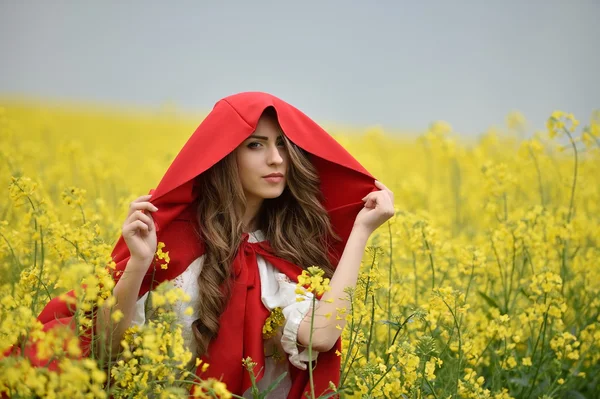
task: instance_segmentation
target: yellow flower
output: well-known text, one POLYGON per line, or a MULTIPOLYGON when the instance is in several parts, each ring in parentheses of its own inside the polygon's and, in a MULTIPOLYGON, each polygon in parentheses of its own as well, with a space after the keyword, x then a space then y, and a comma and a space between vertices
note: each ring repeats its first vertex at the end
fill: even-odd
POLYGON ((331 289, 329 285, 329 278, 324 278, 324 271, 320 268, 315 266, 311 266, 304 270, 302 272, 298 277, 298 282, 296 290, 298 294, 300 290, 305 289, 309 292, 313 293, 317 299, 320 299, 323 294, 331 289))
MULTIPOLYGON (((580 124, 571 113, 556 110, 546 122, 546 131, 526 139, 491 127, 477 140, 464 145, 446 122, 433 123, 417 139, 392 137, 381 127, 353 135, 340 130, 336 137, 372 175, 380 177, 396 195, 396 217, 369 237, 369 250, 365 251, 355 288, 343 290, 350 300, 346 312, 337 311, 336 320, 346 320, 348 328, 341 330, 342 349, 335 354, 344 360, 347 385, 355 387, 352 397, 432 397, 423 378, 434 378, 438 367, 455 367, 433 357, 434 352, 464 358, 464 374, 450 392, 438 383, 438 397, 511 399, 507 389, 496 388, 482 377, 500 359, 499 379, 509 379, 517 367, 532 368, 535 358, 553 359, 558 369, 585 380, 600 360, 600 328, 596 320, 585 320, 600 309, 598 296, 600 232, 597 221, 600 197, 595 185, 600 153, 600 112, 593 113, 588 124, 575 136, 580 124), (574 160, 567 151, 581 142, 586 145, 577 160, 577 178, 574 182, 574 160), (571 307, 582 292, 589 293, 585 311, 571 307), (541 333, 547 334, 532 359, 531 345, 541 333), (435 347, 426 345, 429 333, 437 334, 435 347), (548 136, 565 139, 548 144, 548 136), (422 317, 405 318, 421 310, 422 317)), ((21 356, 0 358, 0 391, 21 397, 105 397, 103 367, 94 359, 72 359, 80 354, 81 334, 93 324, 93 312, 100 306, 115 307, 113 273, 118 274, 112 253, 114 236, 131 201, 147 190, 148 175, 166 169, 164 153, 174 154, 181 139, 189 136, 189 124, 173 123, 162 117, 116 117, 101 113, 35 106, 6 105, 0 109, 0 180, 6 182, 6 195, 0 202, 0 293, 0 352, 4 352, 27 337, 36 341, 40 359, 55 359, 61 370, 60 375, 45 368, 35 368, 21 356), (80 329, 44 331, 36 315, 53 298, 63 298, 67 306, 81 310, 72 322, 80 329), (137 168, 128 145, 114 146, 126 129, 148 160, 145 169, 137 168), (174 137, 154 147, 150 137, 174 137), (130 186, 131 194, 112 188, 130 186), (133 187, 122 178, 126 169, 133 187), (63 295, 74 288, 76 296, 63 295)), ((188 300, 180 291, 155 288, 145 325, 128 329, 121 344, 122 354, 109 370, 115 397, 182 397, 188 388, 175 381, 197 378, 184 372, 197 360, 184 347, 181 329, 172 310, 188 300)), ((312 266, 299 278, 296 293, 300 300, 338 300, 327 293, 325 276, 312 266)), ((164 241, 157 244, 154 269, 169 268, 170 256, 164 241)), ((199 397, 228 396, 221 385, 212 381, 196 392, 199 397)), ((516 112, 505 119, 508 130, 525 132, 526 118, 516 112)), ((549 370, 548 379, 556 382, 563 374, 549 370)), ((201 372, 208 364, 196 363, 201 372)), ((563 376, 560 388, 570 382, 563 376)))
POLYGON ((270 314, 266 320, 262 330, 263 339, 269 339, 277 335, 278 330, 285 322, 285 318, 282 311, 281 307, 277 307, 272 310, 270 314))
POLYGON ((118 310, 113 311, 111 315, 111 318, 113 322, 118 323, 124 316, 123 312, 121 310, 117 309, 118 310))
POLYGON ((163 260, 165 262, 160 264, 161 268, 162 269, 167 269, 170 262, 169 251, 163 252, 163 248, 165 248, 165 243, 163 242, 158 242, 157 245, 156 256, 159 260, 163 260))

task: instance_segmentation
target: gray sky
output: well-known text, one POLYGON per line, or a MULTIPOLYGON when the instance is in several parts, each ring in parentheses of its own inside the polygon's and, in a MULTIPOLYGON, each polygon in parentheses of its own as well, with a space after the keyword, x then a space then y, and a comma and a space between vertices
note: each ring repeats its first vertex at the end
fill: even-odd
POLYGON ((12 94, 25 94, 43 98, 81 100, 156 107, 170 101, 187 110, 208 111, 218 99, 238 91, 255 90, 271 92, 301 109, 318 122, 421 130, 437 119, 447 120, 458 131, 472 136, 492 125, 502 125, 507 112, 518 108, 539 129, 554 108, 573 112, 585 122, 593 109, 600 108, 600 0, 526 1, 232 1, 156 2, 28 1, 0 1, 0 97, 12 94))

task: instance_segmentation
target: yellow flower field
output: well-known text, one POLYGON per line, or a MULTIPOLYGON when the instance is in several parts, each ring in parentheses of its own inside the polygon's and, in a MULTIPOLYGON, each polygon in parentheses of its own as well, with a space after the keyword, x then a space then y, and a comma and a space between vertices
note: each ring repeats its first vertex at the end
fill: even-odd
MULTIPOLYGON (((351 309, 338 309, 338 316, 348 320, 343 336, 341 398, 598 398, 600 392, 600 111, 579 124, 573 115, 557 111, 549 115, 546 131, 531 135, 521 114, 508 115, 506 127, 491 129, 476 140, 463 140, 446 122, 435 122, 418 137, 397 137, 378 129, 348 133, 333 130, 335 138, 373 174, 395 192, 397 215, 372 235, 357 288, 347 292, 353 298, 351 309)), ((6 101, 0 109, 0 257, 0 352, 21 346, 29 339, 38 340, 39 355, 56 362, 62 372, 34 366, 16 354, 0 358, 0 393, 17 398, 185 397, 191 388, 193 376, 184 366, 192 357, 185 349, 169 306, 188 297, 165 283, 153 293, 152 305, 160 316, 157 322, 127 331, 122 359, 113 365, 94 358, 77 359, 81 354, 77 335, 66 329, 44 333, 35 318, 50 299, 76 288, 78 329, 91 325, 90 311, 97 306, 113 303, 111 279, 106 270, 130 202, 155 187, 174 157, 200 122, 200 117, 182 117, 172 112, 123 113, 116 110, 6 101)), ((233 397, 222 384, 213 380, 193 381, 196 397, 233 397)), ((168 248, 159 248, 160 256, 168 265, 168 248)), ((113 321, 123 315, 113 312, 113 321)))

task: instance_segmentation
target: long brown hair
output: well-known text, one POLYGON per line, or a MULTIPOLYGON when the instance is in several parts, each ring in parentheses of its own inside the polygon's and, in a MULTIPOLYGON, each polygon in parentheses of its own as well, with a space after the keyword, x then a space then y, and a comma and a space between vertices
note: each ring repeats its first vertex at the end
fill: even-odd
MULTIPOLYGON (((241 243, 243 230, 243 218, 246 202, 243 188, 238 176, 236 157, 233 151, 197 178, 196 184, 200 194, 197 209, 197 221, 205 248, 205 256, 201 273, 198 278, 199 288, 199 318, 191 325, 198 347, 198 357, 207 352, 209 341, 216 336, 219 330, 219 319, 228 301, 230 292, 231 264, 241 243)), ((313 265, 321 267, 330 278, 333 273, 333 267, 328 256, 328 251, 334 240, 340 240, 332 228, 328 213, 322 205, 319 175, 310 160, 310 154, 297 146, 282 133, 282 138, 289 155, 289 162, 286 179, 287 186, 278 198, 264 200, 257 217, 258 229, 262 230, 277 256, 292 262, 304 269, 313 265), (302 247, 298 247, 297 243, 302 243, 302 247)), ((262 115, 277 119, 274 108, 267 108, 262 115)))

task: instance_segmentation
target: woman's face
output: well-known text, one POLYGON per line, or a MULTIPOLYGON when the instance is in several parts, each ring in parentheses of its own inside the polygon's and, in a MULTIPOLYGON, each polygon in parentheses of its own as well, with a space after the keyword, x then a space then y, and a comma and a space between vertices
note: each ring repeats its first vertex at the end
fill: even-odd
POLYGON ((276 119, 269 116, 263 115, 259 120, 255 132, 235 149, 239 176, 247 201, 259 201, 279 197, 285 190, 288 164, 288 154, 283 142, 282 131, 276 119), (281 177, 267 177, 272 174, 278 175, 281 177))

